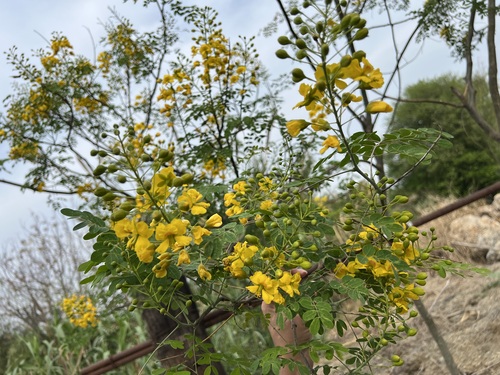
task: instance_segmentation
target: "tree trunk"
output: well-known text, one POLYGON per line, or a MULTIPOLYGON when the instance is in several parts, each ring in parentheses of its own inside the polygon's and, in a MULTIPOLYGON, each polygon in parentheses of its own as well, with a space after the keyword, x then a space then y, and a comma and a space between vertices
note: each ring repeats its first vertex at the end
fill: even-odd
MULTIPOLYGON (((196 364, 196 357, 188 358, 186 354, 192 341, 185 338, 194 334, 202 340, 207 339, 206 327, 199 325, 194 328, 188 325, 180 325, 168 316, 161 314, 157 309, 145 309, 142 314, 144 320, 147 326, 148 333, 152 340, 157 346, 156 354, 163 367, 168 369, 179 365, 183 365, 190 369, 193 374, 202 374, 208 365, 200 365, 196 364), (178 340, 184 342, 184 349, 174 349, 169 345, 163 343, 164 339, 178 340)), ((188 309, 189 313, 187 319, 179 314, 179 320, 187 323, 195 321, 199 318, 199 312, 194 302, 188 309)), ((185 279, 181 279, 184 284, 180 291, 186 295, 190 295, 191 292, 185 279)), ((225 375, 226 373, 220 362, 211 364, 217 368, 219 375, 225 375)))

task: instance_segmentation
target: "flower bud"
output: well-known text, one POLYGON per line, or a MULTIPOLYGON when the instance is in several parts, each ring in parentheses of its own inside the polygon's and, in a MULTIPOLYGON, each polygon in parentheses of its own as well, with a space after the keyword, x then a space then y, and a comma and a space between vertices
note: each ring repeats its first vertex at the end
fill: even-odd
POLYGON ((342 57, 340 61, 340 65, 341 67, 345 67, 349 66, 352 60, 352 57, 350 55, 346 55, 342 57))
POLYGON ((99 165, 94 169, 93 174, 95 177, 99 176, 106 172, 107 168, 103 165, 99 165))
POLYGON ((360 50, 357 51, 352 54, 352 58, 357 59, 359 61, 366 57, 366 53, 364 51, 360 50))
POLYGON ((301 60, 307 57, 307 53, 305 49, 302 49, 298 50, 295 54, 296 58, 300 60, 301 60))
POLYGON ((366 28, 362 28, 357 31, 353 38, 353 41, 361 40, 367 37, 369 32, 370 31, 366 28))
POLYGON ((280 36, 278 39, 278 43, 281 45, 287 45, 292 44, 292 41, 286 36, 280 36))
POLYGON ((292 15, 296 15, 300 13, 299 9, 297 7, 293 7, 290 11, 291 16, 292 15))
POLYGON ((325 60, 329 53, 329 48, 328 44, 324 43, 321 47, 321 51, 322 59, 325 60))
POLYGON ((343 29, 343 30, 348 28, 352 17, 352 14, 346 14, 342 19, 340 23, 340 28, 343 29))
POLYGON ((259 238, 253 235, 248 234, 246 235, 245 236, 245 240, 250 244, 254 245, 258 245, 260 242, 259 238))
POLYGON ((305 26, 300 27, 299 31, 301 35, 305 35, 309 33, 309 29, 308 27, 304 25, 305 26))
POLYGON ((94 195, 98 197, 102 197, 108 193, 109 191, 106 189, 102 187, 95 188, 94 195))
POLYGON ((301 17, 300 16, 296 16, 298 17, 295 17, 293 21, 295 23, 293 24, 299 25, 303 23, 303 21, 301 17))
POLYGON ((301 81, 306 78, 306 77, 303 71, 299 68, 296 68, 292 70, 292 77, 297 80, 300 81, 301 81))
POLYGON ((296 45, 299 49, 303 49, 307 48, 307 46, 306 42, 302 39, 298 38, 300 39, 297 39, 295 43, 296 45))
POLYGON ((290 58, 290 57, 287 51, 286 51, 282 49, 276 51, 276 56, 281 59, 285 59, 290 58))
POLYGON ((124 210, 119 208, 114 211, 110 217, 111 220, 117 222, 115 221, 119 221, 123 219, 127 216, 128 212, 124 210))

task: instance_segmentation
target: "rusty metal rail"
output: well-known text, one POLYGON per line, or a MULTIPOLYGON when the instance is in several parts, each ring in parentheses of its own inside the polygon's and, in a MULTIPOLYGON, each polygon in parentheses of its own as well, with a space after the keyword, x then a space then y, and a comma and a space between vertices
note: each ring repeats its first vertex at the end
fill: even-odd
MULTIPOLYGON (((80 375, 100 375, 129 363, 154 351, 156 346, 152 341, 147 341, 143 343, 116 354, 104 360, 98 362, 81 370, 80 375)), ((473 193, 429 214, 416 219, 411 224, 418 226, 429 222, 478 200, 500 191, 500 181, 487 187, 473 193)), ((234 314, 229 311, 216 310, 206 315, 203 320, 204 327, 210 327, 227 319, 234 314)), ((261 302, 255 299, 256 303, 261 302)))

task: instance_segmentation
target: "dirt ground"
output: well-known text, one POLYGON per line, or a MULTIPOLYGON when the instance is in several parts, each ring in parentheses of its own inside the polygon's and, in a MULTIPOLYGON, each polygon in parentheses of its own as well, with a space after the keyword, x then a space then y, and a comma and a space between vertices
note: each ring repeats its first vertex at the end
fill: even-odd
MULTIPOLYGON (((453 276, 443 279, 438 276, 434 276, 429 279, 426 289, 427 293, 423 300, 426 307, 432 316, 440 332, 446 341, 459 370, 464 375, 500 375, 500 263, 492 265, 482 265, 493 272, 488 276, 475 276, 463 278, 458 276, 453 276)), ((396 346, 388 347, 387 350, 401 356, 405 362, 404 366, 390 368, 376 373, 380 374, 409 375, 426 375, 449 374, 440 352, 429 331, 421 318, 417 317, 409 323, 419 331, 417 335, 402 341, 396 346)))

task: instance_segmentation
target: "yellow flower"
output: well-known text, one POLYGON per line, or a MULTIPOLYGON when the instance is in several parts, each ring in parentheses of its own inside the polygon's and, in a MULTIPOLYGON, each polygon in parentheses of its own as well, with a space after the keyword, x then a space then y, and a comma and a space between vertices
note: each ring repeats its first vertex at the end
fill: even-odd
POLYGON ((246 181, 242 180, 233 185, 233 190, 244 195, 246 194, 246 187, 248 186, 246 181))
POLYGON ((314 131, 326 131, 331 129, 331 128, 329 124, 325 119, 321 118, 318 118, 312 122, 311 126, 314 131))
POLYGON ((419 296, 413 292, 414 287, 414 283, 409 285, 406 285, 404 289, 398 287, 394 287, 388 295, 389 298, 396 306, 402 313, 406 313, 408 311, 408 307, 411 300, 418 300, 419 296))
POLYGON ((273 201, 269 200, 264 200, 266 201, 261 202, 260 207, 261 210, 270 210, 273 204, 273 201))
POLYGON ((170 196, 170 192, 169 187, 176 176, 174 172, 173 167, 167 167, 169 168, 164 168, 154 175, 151 182, 152 184, 152 193, 156 200, 164 200, 170 196))
POLYGON ((203 264, 200 264, 197 269, 198 274, 201 279, 207 281, 205 280, 210 280, 212 279, 212 275, 203 264))
POLYGON ((272 180, 268 177, 263 177, 263 178, 259 180, 258 184, 259 186, 259 190, 267 192, 267 191, 271 190, 274 186, 272 180))
POLYGON ((121 239, 131 236, 134 232, 134 225, 132 221, 126 218, 114 223, 113 228, 117 237, 121 239))
POLYGON ((203 197, 197 190, 193 189, 188 190, 183 192, 183 193, 178 199, 179 208, 183 211, 191 210, 192 215, 202 215, 206 213, 208 208, 211 204, 204 202, 199 202, 203 197))
POLYGON ((182 265, 183 264, 189 264, 191 263, 189 253, 185 250, 181 250, 179 254, 177 265, 178 266, 182 265))
POLYGON ((136 243, 134 249, 139 260, 144 263, 148 263, 152 262, 155 249, 154 245, 150 243, 150 241, 146 238, 142 237, 138 237, 136 241, 136 243))
MULTIPOLYGON (((134 249, 140 261, 146 263, 150 263, 153 259, 154 247, 148 239, 154 234, 154 230, 149 228, 148 224, 144 222, 140 222, 136 224, 136 231, 135 244, 134 249)), ((131 239, 130 244, 132 243, 133 239, 131 239)))
POLYGON ((161 254, 170 248, 172 248, 175 250, 181 247, 187 246, 191 243, 191 238, 185 235, 188 222, 184 221, 180 219, 173 219, 171 223, 167 224, 159 223, 156 229, 156 236, 155 234, 156 240, 163 242, 157 247, 156 251, 161 254))
POLYGON ((222 226, 222 217, 218 214, 214 214, 206 221, 205 226, 205 227, 210 228, 216 228, 222 226))
POLYGON ((310 124, 310 123, 305 120, 301 119, 297 120, 292 120, 287 122, 286 125, 288 133, 293 137, 296 137, 303 130, 307 128, 310 124))
POLYGON ((163 278, 167 276, 167 268, 168 268, 170 264, 170 260, 167 258, 165 259, 163 259, 157 264, 152 269, 155 274, 155 277, 158 278, 163 278))
POLYGON ((368 104, 366 108, 366 112, 369 113, 373 114, 375 113, 392 112, 393 108, 388 104, 383 101, 373 101, 368 104))
POLYGON ((252 286, 248 286, 245 288, 258 297, 262 297, 263 301, 267 304, 269 304, 273 301, 280 304, 284 303, 284 299, 282 295, 278 291, 279 284, 278 280, 274 280, 260 271, 257 271, 254 275, 250 276, 250 279, 254 285, 252 286))
POLYGON ((296 273, 293 275, 289 272, 284 271, 283 275, 279 280, 279 288, 283 290, 285 292, 292 298, 295 294, 299 295, 300 293, 298 288, 301 280, 301 277, 299 273, 296 273))
POLYGON ((335 148, 340 152, 341 150, 340 143, 337 137, 335 136, 329 135, 325 140, 323 143, 323 147, 321 148, 320 153, 321 154, 325 153, 329 148, 335 148))
POLYGON ((202 243, 203 239, 203 236, 207 236, 211 235, 211 231, 208 230, 208 229, 198 226, 194 226, 191 228, 191 232, 193 236, 194 242, 194 243, 198 245, 202 243))

